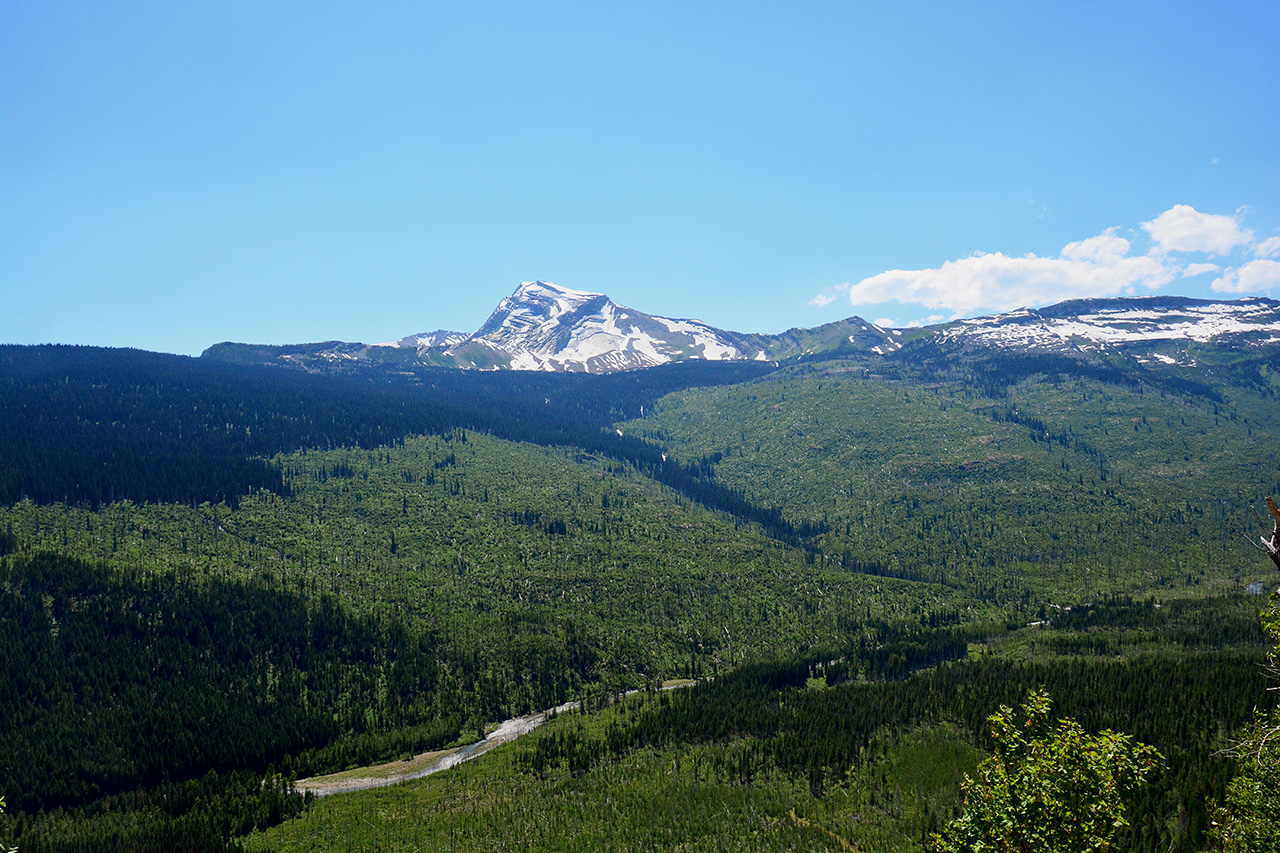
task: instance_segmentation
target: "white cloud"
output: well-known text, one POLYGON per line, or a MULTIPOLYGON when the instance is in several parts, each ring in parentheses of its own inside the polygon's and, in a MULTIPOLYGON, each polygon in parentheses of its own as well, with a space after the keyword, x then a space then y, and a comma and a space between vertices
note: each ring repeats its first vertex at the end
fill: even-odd
POLYGON ((1255 256, 1262 258, 1268 258, 1280 256, 1280 236, 1273 236, 1261 242, 1255 247, 1254 252, 1255 256))
POLYGON ((1245 264, 1238 269, 1229 267, 1222 276, 1212 282, 1211 288, 1217 292, 1242 294, 1263 291, 1268 291, 1280 288, 1280 261, 1259 259, 1245 264))
POLYGON ((895 302, 950 312, 952 318, 1043 305, 1069 299, 1133 295, 1160 289, 1177 279, 1219 272, 1211 287, 1217 292, 1246 293, 1280 289, 1280 261, 1267 259, 1280 257, 1280 235, 1258 241, 1253 231, 1242 227, 1243 207, 1232 216, 1201 213, 1189 205, 1178 204, 1141 226, 1152 239, 1146 254, 1132 255, 1133 244, 1113 227, 1098 235, 1066 244, 1057 257, 978 252, 964 258, 947 261, 935 269, 890 270, 857 282, 829 289, 809 304, 829 305, 844 292, 855 307, 895 302), (1194 263, 1175 253, 1200 252, 1229 257, 1214 264, 1198 259, 1194 263), (1244 264, 1250 254, 1259 259, 1244 264))
POLYGON ((1102 235, 1070 243, 1062 251, 1061 258, 1106 264, 1119 262, 1127 255, 1131 247, 1130 241, 1115 235, 1115 227, 1107 229, 1102 235))
POLYGON ((914 319, 907 321, 891 318, 881 318, 871 321, 876 325, 884 329, 896 330, 922 327, 941 323, 956 319, 955 316, 949 315, 936 314, 921 318, 914 319))
POLYGON ((912 303, 965 315, 983 309, 1000 311, 1075 298, 1110 296, 1128 293, 1139 287, 1155 289, 1173 280, 1173 273, 1157 259, 1148 256, 1128 257, 1129 243, 1109 230, 1101 235, 1067 245, 1059 258, 1041 257, 1031 254, 1015 258, 999 253, 976 255, 942 264, 941 268, 909 271, 893 270, 862 280, 849 290, 853 305, 893 302, 912 303))
POLYGON ((1202 252, 1218 255, 1228 254, 1235 248, 1252 243, 1254 239, 1253 232, 1242 228, 1235 217, 1202 213, 1188 205, 1178 204, 1141 226, 1156 243, 1159 251, 1202 252))

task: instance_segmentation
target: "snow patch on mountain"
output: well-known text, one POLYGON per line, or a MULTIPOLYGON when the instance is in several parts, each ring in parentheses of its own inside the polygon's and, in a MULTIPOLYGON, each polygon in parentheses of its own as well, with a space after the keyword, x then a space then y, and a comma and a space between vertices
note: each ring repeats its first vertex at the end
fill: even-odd
POLYGON ((523 282, 513 295, 501 301, 496 310, 474 335, 450 347, 449 352, 460 353, 471 344, 482 344, 506 355, 509 367, 519 370, 609 372, 646 367, 692 358, 718 360, 746 358, 726 334, 697 321, 660 318, 616 304, 603 294, 560 287, 549 281, 523 282))
POLYGON ((377 344, 372 345, 377 346, 423 349, 442 348, 447 348, 463 342, 470 336, 464 333, 442 330, 437 330, 432 332, 426 332, 405 336, 397 341, 377 344))
MULTIPOLYGON (((415 348, 430 363, 468 368, 603 373, 643 368, 692 359, 769 361, 840 350, 860 351, 888 357, 903 347, 903 332, 856 317, 814 329, 793 329, 778 335, 747 335, 720 330, 696 320, 659 317, 617 304, 604 294, 567 288, 545 281, 528 281, 501 302, 480 329, 470 335, 442 330, 403 337, 394 346, 415 348)), ((1266 298, 1226 302, 1166 296, 1068 301, 1040 309, 1021 309, 1003 314, 956 321, 933 331, 943 342, 1018 350, 1087 353, 1103 349, 1121 349, 1147 364, 1191 363, 1184 344, 1224 339, 1236 345, 1280 342, 1280 303, 1266 298)))
POLYGON ((1265 334, 1270 341, 1280 331, 1280 304, 1270 300, 1256 299, 1228 302, 1150 297, 1145 299, 1100 300, 1098 304, 1084 303, 1075 311, 1071 302, 1040 310, 1022 309, 1004 314, 958 321, 940 333, 944 340, 980 343, 995 346, 1036 350, 1091 349, 1168 341, 1206 342, 1232 336, 1245 336, 1252 341, 1265 334))

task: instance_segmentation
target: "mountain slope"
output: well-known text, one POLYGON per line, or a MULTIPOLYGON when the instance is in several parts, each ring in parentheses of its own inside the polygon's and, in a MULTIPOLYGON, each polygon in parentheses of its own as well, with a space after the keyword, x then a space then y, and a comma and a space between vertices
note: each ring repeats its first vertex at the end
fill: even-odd
POLYGON ((1218 301, 1167 296, 1074 300, 1039 309, 1023 309, 916 329, 886 329, 856 316, 810 329, 790 329, 779 334, 746 334, 719 329, 697 320, 666 318, 619 305, 603 294, 570 289, 543 281, 523 282, 472 335, 440 330, 409 335, 394 342, 373 345, 339 342, 277 346, 220 343, 203 353, 216 360, 279 364, 327 372, 362 364, 423 365, 469 369, 557 372, 614 373, 686 361, 743 361, 778 362, 817 356, 863 355, 871 358, 892 357, 908 342, 953 353, 1002 352, 1065 356, 1095 363, 1110 355, 1122 355, 1143 364, 1195 366, 1197 359, 1187 348, 1211 342, 1235 349, 1280 343, 1280 302, 1258 298, 1218 301))
POLYGON ((1267 344, 1280 342, 1280 302, 1267 299, 1246 299, 1230 302, 1159 296, 1146 298, 1072 300, 1037 310, 1023 309, 998 315, 962 320, 941 328, 936 334, 942 341, 1039 352, 1068 352, 1088 353, 1112 349, 1151 354, 1152 358, 1165 363, 1186 362, 1161 350, 1167 345, 1215 342, 1231 345, 1267 344))
MULTIPOLYGON (((758 505, 777 506, 793 528, 809 535, 805 543, 852 569, 933 580, 1006 601, 1033 589, 1037 595, 1087 599, 1107 593, 1197 587, 1236 592, 1264 576, 1238 577, 1249 554, 1236 541, 1250 504, 1280 488, 1274 454, 1276 384, 1238 381, 1235 370, 1154 365, 1107 373, 1074 359, 1001 356, 988 364, 975 356, 963 371, 931 370, 906 361, 916 353, 904 349, 905 357, 871 372, 840 358, 782 369, 749 384, 692 389, 667 396, 617 428, 655 443, 674 461, 706 467, 714 479, 758 505), (1183 373, 1201 375, 1202 387, 1183 389, 1174 381, 1183 373)), ((1227 359, 1232 351, 1200 344, 1196 358, 1227 359)), ((953 352, 943 366, 965 359, 953 352)))
POLYGON ((666 319, 617 305, 605 295, 561 288, 549 282, 523 282, 513 295, 503 300, 484 325, 464 343, 447 350, 465 362, 473 352, 489 350, 513 369, 527 370, 609 372, 654 366, 689 359, 723 360, 766 359, 765 351, 747 352, 741 336, 726 333, 698 321, 666 319))

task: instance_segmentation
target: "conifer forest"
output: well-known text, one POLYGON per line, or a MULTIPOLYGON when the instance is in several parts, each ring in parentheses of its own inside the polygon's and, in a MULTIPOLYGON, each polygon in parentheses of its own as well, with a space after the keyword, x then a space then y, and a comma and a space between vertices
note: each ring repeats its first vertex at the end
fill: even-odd
POLYGON ((461 370, 395 360, 299 370, 213 350, 198 358, 92 347, 0 346, 0 664, 8 707, 0 719, 0 844, 38 851, 789 850, 925 851, 959 849, 983 783, 1037 772, 1022 758, 1069 735, 1090 749, 1128 749, 1099 848, 1149 853, 1280 849, 1280 692, 1275 691, 1279 570, 1261 545, 1277 525, 1263 499, 1280 494, 1280 354, 1203 345, 1192 368, 945 349, 911 341, 889 357, 848 351, 776 362, 690 362, 606 375, 461 370), (434 774, 329 795, 315 779, 355 779, 460 750, 480 756, 434 774), (533 730, 497 745, 487 741, 506 721, 548 711, 533 730), (1035 746, 1000 727, 1039 713, 1035 746))

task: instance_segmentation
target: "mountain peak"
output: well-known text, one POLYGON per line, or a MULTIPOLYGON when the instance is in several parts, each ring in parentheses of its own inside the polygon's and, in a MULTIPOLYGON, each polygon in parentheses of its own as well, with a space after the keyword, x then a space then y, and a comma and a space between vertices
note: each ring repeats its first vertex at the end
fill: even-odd
POLYGON ((566 288, 549 281, 536 280, 522 282, 514 292, 511 298, 515 299, 534 298, 551 294, 557 298, 578 299, 584 299, 602 296, 603 294, 566 288))
POLYGON ((544 281, 523 282, 510 297, 504 298, 483 326, 453 353, 468 362, 473 354, 486 355, 476 348, 487 348, 490 361, 493 353, 501 353, 511 368, 528 370, 606 372, 652 366, 673 361, 691 359, 735 359, 744 357, 729 333, 724 333, 696 321, 680 321, 656 317, 616 304, 603 294, 571 289, 544 281))

